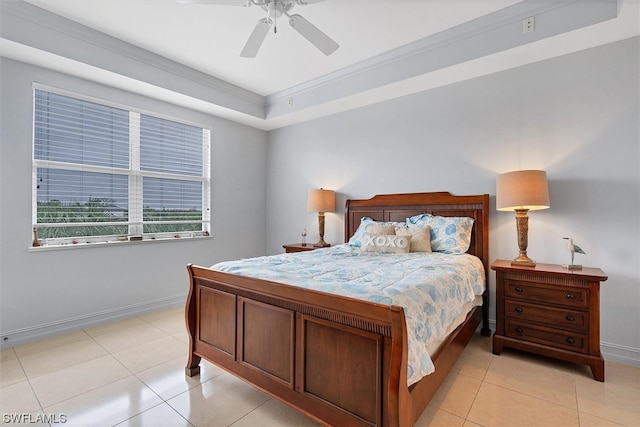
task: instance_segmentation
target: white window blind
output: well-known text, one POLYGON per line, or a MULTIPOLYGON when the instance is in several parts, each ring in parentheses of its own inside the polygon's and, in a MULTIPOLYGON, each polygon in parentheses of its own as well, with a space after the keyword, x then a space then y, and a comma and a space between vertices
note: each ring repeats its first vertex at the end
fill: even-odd
POLYGON ((125 108, 40 88, 34 88, 34 97, 33 222, 43 243, 70 243, 118 240, 134 235, 140 235, 149 238, 181 237, 208 234, 210 217, 210 130, 201 127, 151 115, 125 108))

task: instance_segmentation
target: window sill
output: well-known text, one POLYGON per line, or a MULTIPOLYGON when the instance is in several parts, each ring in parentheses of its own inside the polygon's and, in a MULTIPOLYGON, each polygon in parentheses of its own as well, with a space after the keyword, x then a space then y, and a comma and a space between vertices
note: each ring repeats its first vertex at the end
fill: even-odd
POLYGON ((61 250, 95 248, 100 247, 110 247, 124 245, 124 246, 135 245, 141 245, 157 243, 164 243, 208 239, 212 239, 211 235, 206 236, 169 237, 163 238, 148 238, 140 240, 130 240, 120 241, 116 240, 110 241, 105 241, 70 243, 45 245, 34 247, 28 247, 28 252, 37 252, 61 250))

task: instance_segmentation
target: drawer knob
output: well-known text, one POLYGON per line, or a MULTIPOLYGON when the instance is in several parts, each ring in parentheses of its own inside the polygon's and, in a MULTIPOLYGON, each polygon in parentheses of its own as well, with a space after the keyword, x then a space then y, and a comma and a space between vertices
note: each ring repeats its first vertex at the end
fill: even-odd
POLYGON ((568 337, 566 340, 567 343, 570 344, 575 344, 575 339, 572 337, 568 337))
POLYGON ((516 327, 515 330, 518 334, 522 334, 523 332, 523 328, 519 327, 516 327))
POLYGON ((515 287, 515 291, 521 293, 523 292, 523 288, 518 286, 519 287, 515 287))
POLYGON ((571 293, 568 293, 564 296, 568 299, 575 299, 575 295, 571 293))
POLYGON ((567 315, 566 318, 567 321, 573 322, 575 320, 574 316, 570 315, 567 315))
POLYGON ((522 313, 523 311, 522 307, 518 306, 516 308, 515 306, 515 311, 518 313, 522 313))

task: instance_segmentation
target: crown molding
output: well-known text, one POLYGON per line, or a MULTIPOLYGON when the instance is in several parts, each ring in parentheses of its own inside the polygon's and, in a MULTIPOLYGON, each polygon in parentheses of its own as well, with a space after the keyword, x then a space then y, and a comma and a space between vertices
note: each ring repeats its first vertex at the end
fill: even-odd
POLYGON ((395 83, 527 44, 608 20, 616 18, 618 14, 618 0, 593 1, 577 0, 562 0, 552 1, 526 0, 521 2, 374 57, 318 78, 270 95, 266 97, 266 119, 272 119, 291 114, 345 97, 395 83), (536 19, 535 31, 524 34, 522 30, 523 20, 532 16, 536 19))
POLYGON ((264 118, 264 97, 248 90, 219 79, 93 29, 22 1, 10 0, 0 1, 1 13, 0 35, 4 39, 66 58, 171 90, 175 90, 198 98, 260 118, 264 118))

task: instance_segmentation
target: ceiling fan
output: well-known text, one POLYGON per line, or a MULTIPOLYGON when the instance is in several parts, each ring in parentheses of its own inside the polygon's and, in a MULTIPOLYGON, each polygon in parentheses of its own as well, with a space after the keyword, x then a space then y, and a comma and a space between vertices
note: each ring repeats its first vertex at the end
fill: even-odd
MULTIPOLYGON (((303 17, 297 14, 290 14, 295 5, 304 5, 321 2, 325 0, 176 0, 180 3, 194 3, 218 5, 253 6, 260 6, 268 15, 258 21, 254 29, 246 43, 240 55, 241 57, 254 58, 260 48, 270 29, 276 20, 283 15, 289 18, 289 22, 290 26, 326 55, 329 55, 334 52, 339 48, 338 44, 319 29, 303 17)), ((277 32, 277 26, 274 26, 274 32, 277 32)))

